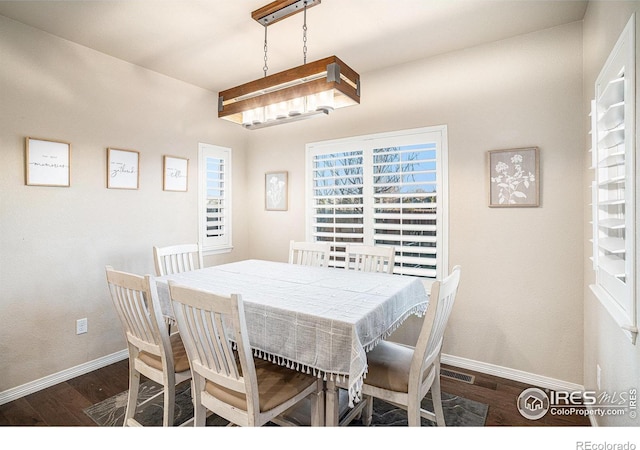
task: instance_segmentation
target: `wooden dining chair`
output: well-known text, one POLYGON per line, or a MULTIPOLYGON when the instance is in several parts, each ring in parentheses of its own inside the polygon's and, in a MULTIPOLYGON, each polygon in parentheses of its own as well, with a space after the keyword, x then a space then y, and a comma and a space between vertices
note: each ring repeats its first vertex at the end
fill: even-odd
POLYGON ((311 409, 311 425, 323 425, 323 386, 320 378, 287 368, 253 356, 249 341, 242 296, 236 294, 225 296, 206 291, 178 285, 170 280, 169 288, 178 327, 183 338, 193 373, 192 393, 194 404, 194 416, 195 426, 205 426, 207 409, 237 426, 261 426, 276 419, 283 412, 309 397, 311 409))
POLYGON ((312 266, 327 267, 330 259, 330 252, 331 248, 329 243, 321 242, 312 242, 296 241, 290 240, 289 259, 289 264, 294 264, 312 266))
POLYGON ((201 248, 199 244, 182 244, 163 247, 158 247, 154 246, 153 250, 155 266, 157 276, 161 276, 184 272, 203 268, 203 258, 201 248))
POLYGON ((421 426, 421 416, 434 422, 439 426, 445 426, 444 415, 442 407, 440 380, 440 362, 443 337, 456 296, 461 274, 461 267, 456 265, 450 275, 443 280, 434 282, 431 289, 429 306, 415 348, 413 348, 387 341, 382 341, 367 354, 368 371, 362 388, 363 398, 366 403, 363 421, 367 426, 371 423, 373 408, 373 397, 407 410, 408 426, 421 426), (421 401, 430 390, 434 408, 433 412, 421 408, 421 401))
POLYGON ((150 275, 142 276, 114 270, 111 266, 106 266, 106 277, 112 300, 123 327, 128 346, 129 358, 129 389, 123 426, 143 426, 135 418, 136 409, 159 395, 164 395, 163 426, 174 426, 175 386, 191 378, 191 371, 185 349, 179 334, 169 335, 161 310, 157 294, 155 282, 150 275), (138 405, 137 400, 141 375, 163 386, 163 391, 138 405))
POLYGON ((395 247, 391 246, 374 246, 358 244, 347 244, 345 250, 345 268, 351 270, 370 272, 382 272, 392 274, 394 269, 395 261, 395 247))

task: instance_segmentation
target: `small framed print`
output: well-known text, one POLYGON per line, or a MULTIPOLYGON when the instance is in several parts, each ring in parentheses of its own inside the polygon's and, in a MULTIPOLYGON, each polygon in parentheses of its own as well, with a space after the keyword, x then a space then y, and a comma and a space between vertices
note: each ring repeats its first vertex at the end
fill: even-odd
POLYGON ((163 190, 168 191, 186 192, 188 184, 188 158, 182 158, 165 155, 163 158, 163 190))
POLYGON ((288 172, 270 172, 265 174, 265 209, 268 211, 286 211, 288 208, 288 172))
POLYGON ((27 137, 25 144, 25 185, 40 186, 70 187, 70 144, 68 143, 54 141, 27 137))
POLYGON ((107 188, 116 189, 139 189, 139 151, 117 149, 113 148, 107 148, 107 188))
POLYGON ((539 188, 540 184, 539 167, 539 151, 537 147, 535 147, 488 151, 489 177, 489 207, 539 207, 539 188))

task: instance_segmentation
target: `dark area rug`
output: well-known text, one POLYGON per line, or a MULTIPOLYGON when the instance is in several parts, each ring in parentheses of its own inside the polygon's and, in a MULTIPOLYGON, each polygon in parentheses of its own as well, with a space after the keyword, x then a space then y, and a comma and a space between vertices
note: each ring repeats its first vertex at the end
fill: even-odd
MULTIPOLYGON (((487 405, 443 392, 443 409, 447 426, 484 426, 488 409, 487 405)), ((122 426, 127 400, 127 391, 125 391, 83 410, 98 426, 122 426)), ((375 399, 372 426, 407 426, 406 412, 385 402, 375 399)), ((175 425, 179 425, 193 416, 193 408, 191 400, 190 383, 185 382, 176 387, 175 425)), ((145 426, 158 426, 162 425, 163 403, 163 397, 160 395, 148 403, 138 408, 136 419, 145 426)), ((140 384, 139 399, 140 403, 158 393, 160 389, 158 384, 148 381, 140 384)), ((291 422, 302 425, 308 424, 308 417, 300 411, 308 411, 308 405, 304 405, 297 411, 293 411, 287 416, 291 422)), ((229 422, 214 414, 207 418, 207 426, 226 426, 229 422)), ((425 409, 432 410, 431 397, 427 395, 422 404, 425 409)), ((341 407, 341 414, 347 410, 346 399, 343 394, 340 401, 341 407)), ((359 419, 355 419, 349 426, 362 426, 359 419)), ((422 419, 422 426, 434 426, 432 422, 422 419)))

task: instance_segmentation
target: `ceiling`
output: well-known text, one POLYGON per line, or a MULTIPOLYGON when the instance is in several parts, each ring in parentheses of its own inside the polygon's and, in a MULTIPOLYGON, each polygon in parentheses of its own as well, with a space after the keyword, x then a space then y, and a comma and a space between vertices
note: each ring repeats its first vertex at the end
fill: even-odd
MULTIPOLYGON (((105 0, 24 1, 0 1, 0 14, 28 25, 120 59, 215 92, 262 77, 264 61, 264 27, 251 18, 251 12, 267 4, 270 0, 105 0)), ((588 2, 576 0, 491 0, 322 0, 321 4, 307 11, 307 62, 335 55, 361 74, 381 68, 581 20, 588 2)), ((303 64, 302 37, 303 14, 298 14, 268 27, 268 74, 303 64)))

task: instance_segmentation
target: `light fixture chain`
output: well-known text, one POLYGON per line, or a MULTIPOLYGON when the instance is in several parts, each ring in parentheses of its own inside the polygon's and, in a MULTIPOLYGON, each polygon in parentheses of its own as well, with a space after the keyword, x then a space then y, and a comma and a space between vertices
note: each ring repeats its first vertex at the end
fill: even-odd
POLYGON ((267 77, 268 65, 268 60, 267 53, 268 49, 267 40, 267 25, 264 25, 265 36, 264 37, 264 64, 263 69, 264 73, 264 77, 267 77))
POLYGON ((305 0, 304 5, 304 14, 303 35, 303 63, 306 64, 307 60, 307 28, 306 19, 307 7, 307 3, 305 0))

